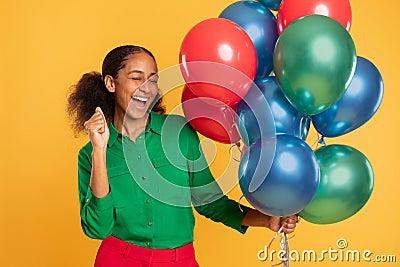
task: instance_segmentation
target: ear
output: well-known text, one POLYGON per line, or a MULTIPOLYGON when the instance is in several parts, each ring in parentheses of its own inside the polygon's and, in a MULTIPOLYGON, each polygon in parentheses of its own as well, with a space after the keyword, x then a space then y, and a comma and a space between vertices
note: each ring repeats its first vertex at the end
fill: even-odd
POLYGON ((104 79, 104 82, 106 87, 109 92, 114 93, 115 91, 115 85, 114 78, 110 75, 106 75, 104 79))

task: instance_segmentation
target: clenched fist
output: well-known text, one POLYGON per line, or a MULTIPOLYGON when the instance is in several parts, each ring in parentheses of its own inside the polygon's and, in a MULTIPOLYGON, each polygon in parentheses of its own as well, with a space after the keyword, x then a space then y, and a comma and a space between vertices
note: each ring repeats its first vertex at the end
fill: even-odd
POLYGON ((85 129, 86 129, 91 142, 93 147, 93 149, 106 149, 110 133, 109 134, 109 129, 107 125, 107 122, 103 113, 100 107, 97 107, 94 114, 93 114, 91 118, 84 123, 85 129))

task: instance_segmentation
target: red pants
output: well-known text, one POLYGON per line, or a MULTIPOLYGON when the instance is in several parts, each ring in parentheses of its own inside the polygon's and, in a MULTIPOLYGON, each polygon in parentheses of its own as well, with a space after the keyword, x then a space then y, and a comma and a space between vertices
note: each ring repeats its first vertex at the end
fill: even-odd
POLYGON ((194 250, 192 243, 173 249, 155 249, 140 247, 124 241, 112 236, 102 241, 101 245, 98 251, 94 267, 199 267, 198 263, 196 262, 194 250))

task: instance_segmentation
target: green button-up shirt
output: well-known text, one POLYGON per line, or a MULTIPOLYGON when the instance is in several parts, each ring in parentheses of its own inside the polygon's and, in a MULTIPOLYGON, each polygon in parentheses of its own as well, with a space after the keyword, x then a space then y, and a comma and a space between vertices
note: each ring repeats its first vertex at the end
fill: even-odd
POLYGON ((116 130, 111 122, 109 126, 110 136, 108 143, 106 158, 107 169, 110 187, 110 192, 105 198, 98 198, 92 194, 89 184, 91 171, 92 161, 91 155, 92 147, 90 142, 79 151, 78 160, 79 197, 80 203, 81 224, 85 234, 92 238, 103 239, 111 235, 140 246, 156 248, 172 248, 181 246, 193 241, 194 218, 192 206, 201 214, 215 221, 220 222, 243 233, 248 229, 240 224, 249 207, 242 207, 243 211, 240 210, 238 203, 225 197, 212 176, 200 147, 199 139, 196 132, 192 129, 183 117, 175 115, 162 115, 150 112, 150 122, 143 133, 134 142, 116 130))

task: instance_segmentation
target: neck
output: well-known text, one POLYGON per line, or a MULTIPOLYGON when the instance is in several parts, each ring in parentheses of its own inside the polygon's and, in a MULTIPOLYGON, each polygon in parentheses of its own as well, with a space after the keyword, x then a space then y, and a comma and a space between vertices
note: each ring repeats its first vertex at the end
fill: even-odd
POLYGON ((115 129, 116 129, 124 135, 128 136, 133 142, 136 142, 137 137, 144 131, 148 124, 150 118, 149 113, 146 113, 146 115, 140 118, 134 118, 126 116, 121 116, 116 113, 115 113, 113 122, 115 129))

